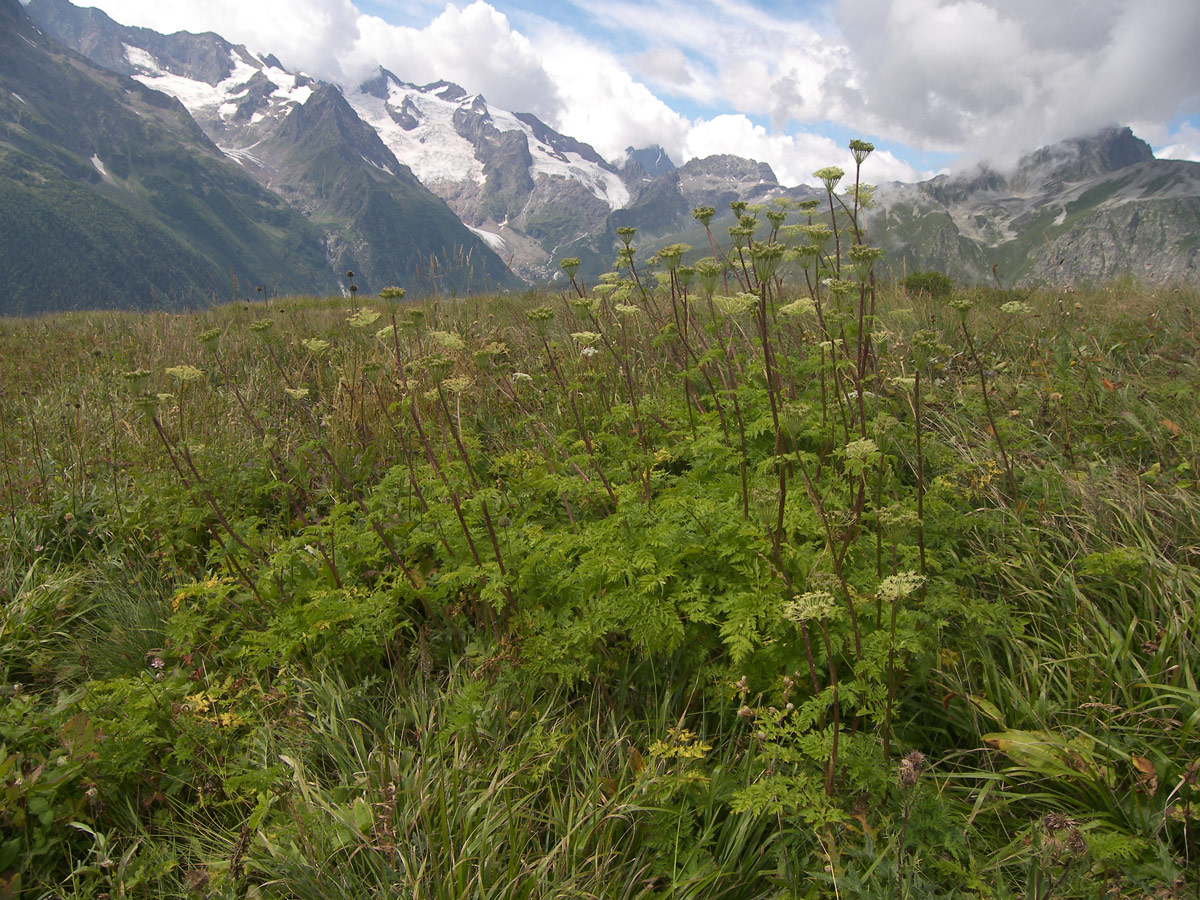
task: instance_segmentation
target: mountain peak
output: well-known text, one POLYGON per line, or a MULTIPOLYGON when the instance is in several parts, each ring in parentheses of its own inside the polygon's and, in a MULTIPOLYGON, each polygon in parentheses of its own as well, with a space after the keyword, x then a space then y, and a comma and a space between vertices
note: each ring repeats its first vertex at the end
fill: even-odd
MULTIPOLYGON (((469 96, 467 91, 457 84, 446 81, 438 81, 421 87, 421 92, 432 94, 448 102, 461 100, 469 96)), ((482 94, 477 98, 482 101, 482 94)))
POLYGON ((1070 180, 1102 175, 1153 160, 1153 152, 1146 142, 1136 137, 1128 126, 1112 126, 1090 135, 1067 140, 1040 149, 1021 160, 1019 169, 1049 170, 1053 177, 1070 180))
POLYGON ((658 145, 652 145, 644 148, 636 149, 632 146, 626 147, 626 157, 627 163, 635 163, 641 167, 649 177, 655 178, 676 168, 676 166, 662 147, 658 145))

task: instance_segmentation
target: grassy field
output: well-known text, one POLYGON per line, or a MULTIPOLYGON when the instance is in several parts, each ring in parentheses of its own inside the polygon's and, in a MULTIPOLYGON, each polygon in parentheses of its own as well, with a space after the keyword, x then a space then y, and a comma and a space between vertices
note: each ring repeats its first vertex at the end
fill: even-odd
POLYGON ((86 313, 0 323, 0 897, 529 898, 1195 898, 1200 866, 1200 628, 1200 347, 1197 292, 1119 284, 1078 292, 960 289, 938 298, 873 283, 870 252, 781 249, 826 236, 772 223, 732 266, 686 266, 666 247, 656 266, 564 292, 451 300, 285 298, 182 315, 86 313))

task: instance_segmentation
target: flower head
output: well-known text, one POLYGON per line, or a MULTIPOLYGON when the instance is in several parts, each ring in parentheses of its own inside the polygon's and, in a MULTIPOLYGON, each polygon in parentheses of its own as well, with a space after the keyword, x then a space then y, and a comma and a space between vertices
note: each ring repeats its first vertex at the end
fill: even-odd
POLYGON ((868 155, 875 149, 872 143, 857 139, 850 140, 849 147, 856 162, 856 164, 861 165, 868 155))
POLYGON ((427 335, 442 348, 448 352, 455 352, 463 350, 466 345, 462 338, 458 335, 451 332, 432 330, 427 335))
POLYGON ((166 369, 166 374, 177 380, 185 383, 197 380, 203 377, 203 373, 199 368, 189 365, 172 366, 166 369))
POLYGON ((813 176, 822 182, 828 192, 832 192, 836 186, 844 176, 844 170, 838 167, 832 166, 825 167, 814 172, 813 176))

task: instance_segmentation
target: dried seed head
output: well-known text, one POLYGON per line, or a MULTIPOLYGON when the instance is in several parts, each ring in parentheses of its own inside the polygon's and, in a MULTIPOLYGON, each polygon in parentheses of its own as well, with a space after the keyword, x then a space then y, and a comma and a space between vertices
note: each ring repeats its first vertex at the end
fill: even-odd
POLYGON ((898 782, 901 787, 910 788, 916 785, 925 765, 925 757, 922 752, 915 750, 905 756, 898 765, 897 776, 898 782))
POLYGON ((1074 856, 1079 857, 1085 855, 1088 849, 1088 844, 1086 839, 1078 827, 1071 825, 1066 841, 1066 849, 1074 856))
POLYGON ((1043 826, 1048 833, 1052 834, 1065 829, 1075 827, 1076 823, 1069 817, 1061 813, 1055 812, 1046 815, 1043 820, 1043 826))

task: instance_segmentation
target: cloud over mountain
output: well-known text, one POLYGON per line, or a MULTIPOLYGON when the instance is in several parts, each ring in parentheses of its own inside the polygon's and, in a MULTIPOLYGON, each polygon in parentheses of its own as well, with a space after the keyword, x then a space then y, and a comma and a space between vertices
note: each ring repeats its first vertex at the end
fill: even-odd
POLYGON ((784 181, 810 181, 813 169, 829 163, 847 164, 846 136, 865 136, 894 152, 873 158, 872 179, 917 178, 961 155, 965 159, 1013 160, 1023 149, 1126 121, 1156 145, 1181 158, 1200 158, 1196 114, 1200 112, 1200 58, 1193 46, 1200 29, 1200 5, 1193 0, 1115 0, 1046 4, 1040 0, 812 0, 800 4, 770 0, 568 0, 553 4, 498 0, 439 5, 421 0, 268 0, 247 6, 231 0, 92 0, 120 21, 164 30, 215 30, 232 40, 276 54, 290 66, 351 87, 380 64, 414 83, 450 79, 508 109, 528 111, 617 160, 627 146, 660 145, 678 159, 742 139, 735 152, 768 161, 784 181))
POLYGON ((1130 122, 1157 142, 1168 139, 1165 122, 1200 105, 1200 57, 1194 46, 1200 31, 1200 5, 1191 0, 1099 0, 1085 4, 1050 4, 1029 0, 837 0, 837 18, 849 52, 847 67, 832 71, 823 86, 836 101, 842 118, 868 120, 878 131, 911 144, 1012 159, 1023 149, 1118 122, 1130 122))

